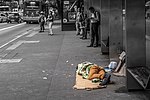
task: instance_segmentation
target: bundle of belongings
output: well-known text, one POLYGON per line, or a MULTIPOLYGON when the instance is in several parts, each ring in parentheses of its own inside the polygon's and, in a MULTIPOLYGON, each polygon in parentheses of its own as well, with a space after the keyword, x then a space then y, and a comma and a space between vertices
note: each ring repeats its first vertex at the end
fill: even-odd
POLYGON ((120 76, 125 76, 125 57, 126 53, 124 51, 120 54, 119 61, 118 63, 114 61, 111 61, 109 65, 107 66, 102 67, 97 65, 98 64, 96 64, 86 61, 79 64, 78 64, 76 72, 76 83, 73 88, 76 89, 96 89, 103 88, 107 86, 107 84, 113 83, 114 82, 110 81, 111 75, 113 72, 113 75, 120 76))
POLYGON ((107 85, 110 81, 111 74, 106 72, 103 67, 97 65, 90 62, 86 62, 88 61, 84 62, 80 64, 78 64, 77 69, 77 71, 76 71, 78 75, 81 75, 83 79, 87 79, 92 81, 93 83, 98 82, 99 82, 99 85, 107 85))
POLYGON ((119 61, 117 66, 113 72, 113 75, 118 76, 126 76, 126 61, 125 63, 126 54, 124 50, 120 55, 119 57, 119 61))

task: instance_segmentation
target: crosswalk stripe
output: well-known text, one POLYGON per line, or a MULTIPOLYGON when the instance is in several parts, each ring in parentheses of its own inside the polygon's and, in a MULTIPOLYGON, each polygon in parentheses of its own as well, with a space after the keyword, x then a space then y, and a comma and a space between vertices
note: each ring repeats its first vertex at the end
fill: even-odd
POLYGON ((0 59, 0 63, 18 63, 22 61, 22 57, 21 59, 0 59))
POLYGON ((26 41, 23 40, 19 41, 6 49, 7 50, 14 50, 15 49, 24 43, 39 43, 41 41, 26 41))

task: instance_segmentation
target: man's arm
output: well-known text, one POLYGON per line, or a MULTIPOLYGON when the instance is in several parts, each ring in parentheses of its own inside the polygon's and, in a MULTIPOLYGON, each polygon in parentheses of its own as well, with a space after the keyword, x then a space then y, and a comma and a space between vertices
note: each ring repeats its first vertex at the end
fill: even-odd
POLYGON ((100 16, 98 12, 96 12, 96 18, 95 16, 94 20, 99 21, 100 21, 100 16))

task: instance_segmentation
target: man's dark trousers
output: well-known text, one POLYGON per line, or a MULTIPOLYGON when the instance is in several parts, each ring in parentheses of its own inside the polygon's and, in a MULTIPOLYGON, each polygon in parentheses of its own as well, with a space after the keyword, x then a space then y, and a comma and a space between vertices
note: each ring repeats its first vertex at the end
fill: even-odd
POLYGON ((44 31, 44 22, 40 22, 40 31, 44 31))
POLYGON ((96 43, 95 45, 98 46, 99 38, 98 31, 98 27, 99 27, 98 23, 91 23, 91 44, 89 44, 93 46, 94 44, 94 40, 96 43), (95 40, 96 40, 97 41, 95 41, 95 40))

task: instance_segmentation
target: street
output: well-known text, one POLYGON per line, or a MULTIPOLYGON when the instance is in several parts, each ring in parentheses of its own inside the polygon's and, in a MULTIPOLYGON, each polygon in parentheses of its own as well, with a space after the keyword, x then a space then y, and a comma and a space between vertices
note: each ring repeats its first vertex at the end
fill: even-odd
MULTIPOLYGON (((38 24, 25 24, 21 23, 20 25, 16 24, 5 24, 3 23, 0 25, 4 27, 0 29, 8 28, 2 31, 0 31, 0 96, 1 100, 46 100, 49 88, 51 77, 53 74, 53 70, 51 69, 54 69, 59 56, 59 53, 64 35, 62 34, 58 34, 55 36, 58 40, 54 38, 52 38, 47 35, 48 31, 43 33, 39 33, 39 28, 38 24), (18 26, 11 28, 8 27, 11 27, 15 25, 19 25, 18 26), (36 33, 37 34, 39 34, 37 39, 36 33), (50 42, 49 40, 51 38, 50 42)), ((59 28, 58 26, 54 27, 55 28, 59 28)), ((55 32, 59 31, 61 30, 55 30, 57 31, 55 32)))
POLYGON ((150 0, 0 0, 0 100, 150 100, 150 51, 150 0), (93 63, 86 65, 80 63, 87 62, 93 63), (94 79, 90 81, 90 77, 95 75, 94 79), (112 62, 115 63, 113 68, 112 62), (98 83, 95 83, 98 78, 98 83), (78 83, 79 88, 76 87, 78 83), (54 33, 53 35, 48 33, 54 33))
POLYGON ((38 25, 37 24, 33 25, 35 24, 27 24, 23 23, 19 24, 14 24, 0 23, 0 46, 1 46, 14 38, 18 35, 22 34, 28 30, 32 30, 34 27, 38 27, 38 25))

